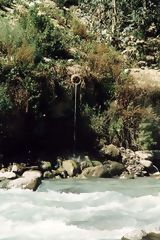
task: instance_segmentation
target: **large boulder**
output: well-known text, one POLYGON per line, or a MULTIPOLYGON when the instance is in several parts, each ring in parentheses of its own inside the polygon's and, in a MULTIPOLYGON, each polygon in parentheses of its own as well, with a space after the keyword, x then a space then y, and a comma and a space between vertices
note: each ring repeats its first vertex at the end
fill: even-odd
POLYGON ((124 170, 124 166, 120 163, 112 161, 109 161, 107 164, 103 165, 97 165, 99 166, 85 168, 82 172, 82 175, 86 177, 100 177, 105 178, 109 177, 108 178, 116 176, 120 176, 124 170))
POLYGON ((104 171, 103 166, 96 166, 94 167, 90 167, 86 168, 83 170, 81 175, 85 177, 101 177, 104 171))
POLYGON ((0 172, 0 179, 15 179, 16 178, 16 174, 13 172, 0 172))
POLYGON ((67 174, 71 177, 75 176, 80 173, 80 168, 78 163, 74 160, 65 160, 64 162, 63 160, 62 166, 64 169, 65 171, 66 169, 67 174))
POLYGON ((34 171, 27 171, 23 173, 22 177, 19 178, 14 180, 9 181, 9 182, 6 187, 8 189, 14 188, 27 189, 35 191, 37 189, 41 182, 42 173, 41 172, 37 170, 32 170, 34 171))
POLYGON ((34 171, 27 171, 23 173, 22 177, 18 178, 14 180, 9 181, 7 185, 6 186, 7 189, 16 188, 25 189, 29 189, 35 191, 37 189, 41 182, 42 173, 41 172, 37 170, 32 170, 34 171))
POLYGON ((40 178, 42 177, 42 173, 40 171, 36 170, 28 170, 30 171, 25 171, 22 175, 22 177, 27 178, 33 179, 40 178))
POLYGON ((37 189, 41 182, 41 179, 39 178, 32 178, 24 177, 20 177, 20 178, 13 180, 9 181, 9 182, 6 187, 7 189, 18 188, 23 189, 27 189, 35 191, 37 189))
POLYGON ((102 173, 102 177, 109 177, 120 176, 125 169, 123 164, 122 164, 118 162, 112 161, 108 161, 108 163, 103 166, 104 170, 103 175, 102 173))

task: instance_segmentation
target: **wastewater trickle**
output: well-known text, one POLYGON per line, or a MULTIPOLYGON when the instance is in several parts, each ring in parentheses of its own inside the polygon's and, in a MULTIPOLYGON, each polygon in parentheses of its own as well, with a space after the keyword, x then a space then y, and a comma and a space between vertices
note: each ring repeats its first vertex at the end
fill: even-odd
POLYGON ((76 132, 77 128, 77 95, 78 85, 82 84, 81 83, 81 79, 79 75, 73 75, 71 79, 71 80, 74 85, 74 119, 73 134, 73 157, 75 157, 76 153, 76 149, 77 145, 76 147, 77 137, 77 133, 76 135, 77 131, 76 132))

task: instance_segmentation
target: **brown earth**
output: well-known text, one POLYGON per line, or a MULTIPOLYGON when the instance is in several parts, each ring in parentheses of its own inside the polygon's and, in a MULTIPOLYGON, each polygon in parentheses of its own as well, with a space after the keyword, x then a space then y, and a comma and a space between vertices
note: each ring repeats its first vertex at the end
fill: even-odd
POLYGON ((160 70, 151 69, 145 68, 144 69, 138 68, 134 68, 130 69, 130 74, 140 87, 147 88, 147 89, 150 88, 156 88, 160 89, 160 70))

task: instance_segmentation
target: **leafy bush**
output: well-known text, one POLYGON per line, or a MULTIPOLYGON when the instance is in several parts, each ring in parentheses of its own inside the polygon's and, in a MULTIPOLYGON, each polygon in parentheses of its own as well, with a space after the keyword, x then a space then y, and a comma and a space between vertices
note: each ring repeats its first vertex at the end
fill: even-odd
POLYGON ((102 138, 106 137, 107 128, 106 119, 106 112, 101 113, 96 111, 96 109, 89 107, 90 106, 86 104, 84 107, 82 114, 82 115, 86 120, 88 122, 88 126, 90 129, 96 136, 99 140, 102 138))
POLYGON ((0 113, 2 114, 7 113, 10 109, 11 111, 12 105, 11 100, 8 92, 8 88, 6 84, 0 84, 0 113))
POLYGON ((156 146, 159 141, 158 136, 159 136, 160 128, 160 121, 159 117, 157 117, 155 113, 154 114, 152 108, 147 108, 146 110, 146 114, 143 116, 141 121, 139 125, 138 131, 138 135, 136 141, 140 149, 146 150, 148 149, 152 149, 156 146))
POLYGON ((12 25, 10 21, 7 19, 1 17, 0 20, 1 24, 0 37, 0 51, 4 54, 9 58, 11 58, 16 51, 18 47, 20 47, 23 41, 23 30, 19 24, 12 25))
POLYGON ((26 34, 26 38, 29 44, 34 44, 36 48, 35 55, 36 53, 36 60, 39 61, 44 57, 55 58, 66 58, 67 54, 67 50, 69 46, 70 38, 66 31, 57 27, 54 26, 54 25, 48 17, 43 15, 40 15, 37 9, 33 8, 24 16, 20 19, 21 24, 26 34))
POLYGON ((7 7, 11 5, 13 1, 14 0, 0 0, 0 8, 7 6, 7 7))
POLYGON ((75 35, 77 35, 83 39, 87 39, 88 34, 87 33, 87 28, 85 24, 81 22, 77 19, 73 19, 72 22, 72 30, 75 35))
POLYGON ((89 50, 87 53, 87 58, 86 58, 89 69, 91 74, 99 79, 99 80, 104 78, 104 76, 110 76, 116 80, 117 76, 118 78, 120 74, 122 69, 122 58, 120 58, 120 56, 115 50, 104 43, 97 43, 93 41, 91 45, 89 50))

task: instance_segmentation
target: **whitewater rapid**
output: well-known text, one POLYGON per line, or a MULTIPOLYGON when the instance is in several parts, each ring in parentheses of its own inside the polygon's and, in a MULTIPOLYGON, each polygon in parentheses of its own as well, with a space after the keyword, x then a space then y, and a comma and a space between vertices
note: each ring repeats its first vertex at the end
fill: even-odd
POLYGON ((125 234, 138 229, 142 229, 147 231, 156 230, 160 230, 160 180, 146 178, 131 180, 99 179, 95 180, 74 180, 44 181, 36 193, 28 190, 0 190, 0 240, 70 240, 119 240, 125 234))

